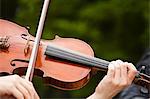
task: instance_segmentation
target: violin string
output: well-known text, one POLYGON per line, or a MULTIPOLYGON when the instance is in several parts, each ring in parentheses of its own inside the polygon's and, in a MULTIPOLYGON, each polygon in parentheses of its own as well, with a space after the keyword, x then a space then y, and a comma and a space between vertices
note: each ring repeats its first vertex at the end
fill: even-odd
POLYGON ((79 54, 76 54, 69 51, 67 51, 60 49, 48 46, 46 50, 46 54, 48 55, 52 55, 53 53, 53 56, 60 58, 61 56, 61 58, 77 62, 82 63, 84 63, 88 65, 97 66, 103 66, 106 70, 107 68, 107 67, 109 63, 109 62, 103 60, 93 57, 86 57, 79 54))
POLYGON ((59 49, 59 53, 62 54, 67 54, 68 56, 68 54, 72 55, 72 57, 80 59, 82 58, 82 60, 84 60, 88 61, 92 63, 96 63, 94 64, 98 63, 97 64, 101 63, 101 65, 103 65, 107 66, 109 63, 106 61, 92 57, 91 58, 87 57, 77 54, 65 51, 65 50, 54 48, 50 48, 52 49, 48 48, 49 50, 58 51, 59 49))
POLYGON ((56 53, 52 53, 51 55, 57 57, 68 60, 73 62, 78 63, 89 66, 93 66, 91 67, 96 66, 97 66, 102 69, 105 70, 108 68, 106 66, 101 64, 101 65, 91 63, 91 62, 83 60, 77 58, 73 58, 69 57, 69 59, 67 55, 66 57, 61 55, 61 54, 56 53))
POLYGON ((83 57, 83 59, 86 59, 90 61, 91 62, 95 62, 99 63, 104 64, 107 66, 109 63, 109 62, 98 58, 92 57, 94 56, 91 57, 87 55, 88 56, 84 56, 83 55, 79 53, 75 53, 75 51, 68 51, 54 47, 50 46, 46 49, 51 50, 53 49, 53 51, 61 51, 59 53, 63 52, 61 53, 63 54, 64 53, 72 55, 75 57, 79 56, 77 57, 81 58, 80 57, 82 58, 83 57), (50 47, 50 48, 49 49, 49 47, 50 47))
POLYGON ((66 55, 67 56, 66 59, 67 57, 70 58, 70 57, 74 58, 85 61, 88 61, 90 63, 97 64, 106 66, 109 65, 102 62, 101 63, 101 59, 100 62, 97 62, 94 58, 90 58, 81 56, 74 54, 64 51, 62 51, 62 50, 58 52, 58 50, 56 49, 52 49, 51 47, 50 51, 51 49, 51 54, 53 50, 53 53, 55 50, 55 53, 62 55, 66 55), (56 51, 57 51, 57 52, 56 53, 56 51), (99 63, 100 63, 101 64, 99 64, 99 63))
POLYGON ((46 53, 48 53, 52 56, 56 57, 69 60, 81 63, 85 63, 86 62, 87 63, 88 61, 88 65, 89 63, 94 64, 93 62, 83 59, 81 58, 83 57, 77 57, 69 55, 62 53, 64 54, 57 52, 49 51, 46 53), (57 56, 55 56, 55 55, 56 55, 57 56))
MULTIPOLYGON (((50 43, 47 49, 49 48, 53 48, 54 49, 55 47, 55 50, 58 50, 69 53, 74 53, 72 54, 82 56, 86 57, 93 58, 93 56, 90 56, 76 51, 70 50, 70 49, 58 46, 51 43, 50 43)), ((107 63, 109 62, 98 58, 95 58, 95 60, 99 61, 97 62, 101 61, 103 63, 109 64, 107 63)))

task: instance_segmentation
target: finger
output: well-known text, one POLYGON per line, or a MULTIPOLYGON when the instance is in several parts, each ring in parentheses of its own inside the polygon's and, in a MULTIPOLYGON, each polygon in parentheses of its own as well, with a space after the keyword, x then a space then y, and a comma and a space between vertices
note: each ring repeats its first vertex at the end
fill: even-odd
POLYGON ((40 99, 37 93, 38 92, 35 92, 34 97, 34 99, 40 99))
MULTIPOLYGON (((33 91, 35 92, 31 92, 35 95, 33 95, 33 99, 39 99, 39 97, 35 90, 33 91)), ((25 79, 25 76, 23 76, 21 77, 25 79)), ((27 80, 27 82, 28 82, 28 81, 27 80)))
POLYGON ((28 81, 29 84, 31 89, 33 89, 29 91, 33 94, 33 99, 39 99, 39 97, 32 83, 28 81))
POLYGON ((19 82, 16 86, 18 90, 22 93, 25 99, 32 99, 32 97, 30 97, 30 95, 26 88, 22 85, 21 85, 19 82))
POLYGON ((13 96, 17 98, 15 99, 24 99, 24 97, 20 91, 15 87, 13 87, 12 90, 10 89, 9 91, 12 91, 9 93, 12 93, 13 96))
POLYGON ((2 95, 4 96, 0 96, 0 99, 15 99, 17 98, 12 95, 2 95))
POLYGON ((31 83, 28 83, 30 82, 22 78, 21 77, 19 83, 20 81, 20 83, 25 89, 29 94, 30 99, 34 99, 34 91, 35 93, 34 88, 31 83))
POLYGON ((114 80, 115 84, 119 84, 121 79, 121 72, 120 65, 119 61, 117 61, 113 63, 115 67, 115 73, 114 80))
POLYGON ((124 79, 125 77, 126 79, 127 72, 127 68, 125 64, 127 62, 120 61, 122 60, 118 60, 116 61, 120 69, 120 76, 123 81, 124 79))
POLYGON ((5 98, 1 98, 4 99, 18 99, 12 95, 5 98))
POLYGON ((26 80, 27 79, 22 79, 24 82, 23 86, 24 84, 26 87, 26 88, 30 94, 31 98, 32 99, 40 99, 32 83, 31 82, 26 80))
POLYGON ((107 76, 110 78, 114 78, 115 70, 114 72, 115 68, 113 64, 113 61, 109 64, 108 69, 107 76))
POLYGON ((129 82, 128 80, 129 84, 132 83, 133 80, 137 72, 137 71, 134 65, 130 63, 127 64, 128 70, 128 78, 129 82))
POLYGON ((122 64, 121 69, 121 78, 122 86, 124 87, 128 84, 128 80, 127 69, 127 62, 126 62, 122 64))
POLYGON ((29 87, 32 87, 32 92, 34 95, 33 94, 34 99, 40 99, 32 83, 30 82, 29 82, 31 86, 29 87))

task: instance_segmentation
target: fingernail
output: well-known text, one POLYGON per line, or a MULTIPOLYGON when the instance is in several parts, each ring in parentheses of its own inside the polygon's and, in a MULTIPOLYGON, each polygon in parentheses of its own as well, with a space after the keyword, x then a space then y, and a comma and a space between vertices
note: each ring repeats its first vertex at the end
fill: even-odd
POLYGON ((113 69, 114 70, 115 69, 113 64, 111 62, 108 67, 109 69, 113 69))

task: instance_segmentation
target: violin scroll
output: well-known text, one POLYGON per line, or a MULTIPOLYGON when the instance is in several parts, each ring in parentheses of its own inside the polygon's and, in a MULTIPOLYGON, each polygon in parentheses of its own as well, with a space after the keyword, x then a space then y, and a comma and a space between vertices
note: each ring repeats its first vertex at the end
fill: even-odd
POLYGON ((138 72, 133 82, 136 84, 140 85, 147 88, 148 90, 150 87, 150 76, 147 75, 143 73, 138 72))

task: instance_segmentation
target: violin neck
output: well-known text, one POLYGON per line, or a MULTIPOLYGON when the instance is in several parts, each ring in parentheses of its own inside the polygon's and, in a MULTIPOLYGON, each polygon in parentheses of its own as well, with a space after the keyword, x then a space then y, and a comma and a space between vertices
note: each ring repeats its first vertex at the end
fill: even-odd
MULTIPOLYGON (((57 60, 57 57, 60 61, 60 59, 62 60, 69 61, 74 63, 81 64, 86 66, 99 68, 99 69, 103 71, 107 71, 108 67, 108 66, 110 62, 97 58, 90 56, 80 53, 79 53, 75 51, 70 50, 65 48, 61 48, 52 44, 48 46, 47 47, 45 53, 46 56, 56 58, 57 60)), ((138 72, 133 82, 136 84, 140 85, 144 87, 148 88, 148 87, 150 84, 150 77, 147 75, 143 74, 139 72, 138 72)))
POLYGON ((46 56, 62 59, 60 60, 70 61, 74 63, 80 64, 91 67, 95 67, 100 69, 104 71, 106 71, 108 67, 109 63, 110 62, 101 59, 86 55, 85 55, 81 53, 76 52, 68 49, 60 48, 57 47, 52 45, 48 45, 50 46, 47 46, 45 53, 45 55, 48 55, 46 56))

